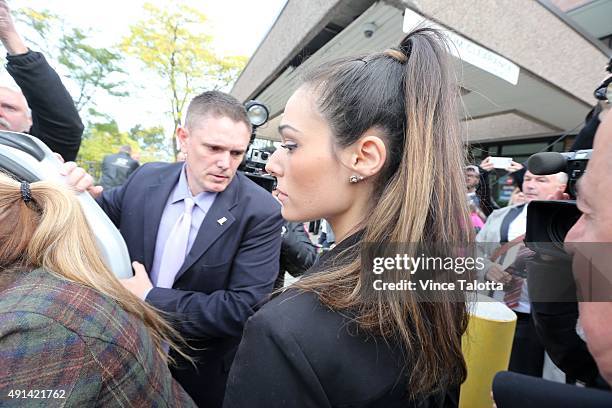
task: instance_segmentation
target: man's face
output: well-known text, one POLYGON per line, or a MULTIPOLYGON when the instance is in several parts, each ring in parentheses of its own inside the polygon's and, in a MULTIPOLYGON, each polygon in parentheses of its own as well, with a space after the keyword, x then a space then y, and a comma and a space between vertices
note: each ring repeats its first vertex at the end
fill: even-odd
POLYGON ((179 128, 177 132, 181 147, 186 156, 188 183, 193 196, 203 191, 212 192, 221 192, 225 190, 233 178, 248 146, 250 138, 250 131, 244 122, 236 122, 227 117, 217 117, 208 115, 196 121, 192 129, 179 128))
POLYGON ((465 172, 465 176, 467 187, 468 189, 472 189, 477 187, 479 183, 479 175, 472 169, 466 169, 465 172))
POLYGON ((20 93, 7 88, 0 87, 0 129, 19 132, 28 132, 32 124, 25 97, 20 93))
POLYGON ((545 200, 550 199, 551 196, 558 192, 563 192, 566 185, 560 181, 558 174, 548 175, 535 175, 528 170, 525 174, 523 182, 523 192, 525 197, 525 201, 529 202, 533 200, 545 200))

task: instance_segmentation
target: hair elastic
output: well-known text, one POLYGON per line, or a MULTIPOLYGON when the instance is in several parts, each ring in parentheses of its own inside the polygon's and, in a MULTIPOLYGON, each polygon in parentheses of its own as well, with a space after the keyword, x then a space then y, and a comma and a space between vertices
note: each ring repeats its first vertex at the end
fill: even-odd
POLYGON ((26 181, 22 181, 20 187, 21 194, 22 198, 25 203, 28 203, 32 201, 32 197, 30 188, 30 184, 26 181))

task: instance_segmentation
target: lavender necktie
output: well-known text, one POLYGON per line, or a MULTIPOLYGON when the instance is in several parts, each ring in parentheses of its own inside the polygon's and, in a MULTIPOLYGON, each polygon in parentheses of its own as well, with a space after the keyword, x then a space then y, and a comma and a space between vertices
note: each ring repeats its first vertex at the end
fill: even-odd
POLYGON ((154 283, 156 287, 165 288, 172 288, 176 276, 184 262, 187 253, 188 241, 191 225, 192 211, 194 206, 194 202, 192 198, 188 197, 184 199, 185 208, 183 213, 178 219, 169 234, 165 245, 159 269, 158 281, 154 283))

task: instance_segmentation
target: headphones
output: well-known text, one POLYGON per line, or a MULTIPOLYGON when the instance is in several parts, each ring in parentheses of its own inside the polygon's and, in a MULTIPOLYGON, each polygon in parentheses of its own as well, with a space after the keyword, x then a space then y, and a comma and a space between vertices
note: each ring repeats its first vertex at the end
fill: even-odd
MULTIPOLYGON (((25 181, 29 183, 46 180, 59 182, 63 184, 64 176, 59 175, 62 164, 46 145, 39 140, 29 135, 10 131, 0 131, 0 170, 10 174, 19 181, 25 181)), ((117 278, 129 278, 133 276, 128 250, 124 241, 118 230, 91 196, 87 192, 76 194, 90 227, 94 234, 98 248, 107 267, 114 273, 117 278)))

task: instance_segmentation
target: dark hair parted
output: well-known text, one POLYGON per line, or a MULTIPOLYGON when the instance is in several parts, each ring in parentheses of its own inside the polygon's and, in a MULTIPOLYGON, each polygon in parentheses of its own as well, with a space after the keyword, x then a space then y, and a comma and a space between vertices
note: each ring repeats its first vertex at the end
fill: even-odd
POLYGON ((252 126, 243 104, 234 97, 228 94, 218 91, 206 91, 193 98, 188 107, 185 120, 185 127, 189 129, 194 129, 198 127, 203 119, 207 116, 220 117, 227 117, 231 119, 235 122, 243 122, 251 132, 252 126))
MULTIPOLYGON (((455 293, 436 302, 417 301, 412 291, 375 291, 372 284, 374 277, 372 273, 363 273, 361 251, 365 243, 387 244, 396 243, 434 243, 451 247, 472 241, 465 195, 464 167, 465 155, 460 135, 457 105, 458 89, 448 58, 448 48, 442 34, 432 28, 420 28, 407 35, 398 48, 356 58, 346 58, 321 66, 306 77, 305 86, 312 90, 319 110, 332 129, 337 147, 351 146, 372 127, 382 132, 387 152, 386 163, 374 182, 376 187, 368 217, 356 228, 364 231, 360 243, 349 249, 354 254, 338 259, 350 259, 298 281, 296 287, 317 293, 322 303, 335 310, 350 310, 360 328, 402 344, 410 374, 407 386, 411 395, 422 395, 459 385, 466 379, 466 368, 461 349, 461 338, 467 327, 466 300, 455 293)), ((390 271, 384 278, 391 282, 401 282, 403 271, 390 271)))

